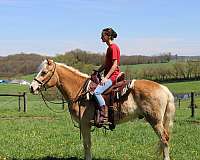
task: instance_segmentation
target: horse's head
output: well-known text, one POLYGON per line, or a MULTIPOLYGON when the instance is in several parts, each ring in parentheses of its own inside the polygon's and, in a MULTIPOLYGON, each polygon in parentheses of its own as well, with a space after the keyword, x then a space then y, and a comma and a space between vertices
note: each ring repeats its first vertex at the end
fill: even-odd
POLYGON ((39 72, 32 82, 30 86, 30 92, 34 94, 38 94, 42 89, 46 89, 52 87, 53 87, 57 84, 58 80, 57 74, 56 71, 56 63, 52 62, 54 61, 52 60, 46 59, 48 60, 44 60, 40 66, 40 68, 39 72))

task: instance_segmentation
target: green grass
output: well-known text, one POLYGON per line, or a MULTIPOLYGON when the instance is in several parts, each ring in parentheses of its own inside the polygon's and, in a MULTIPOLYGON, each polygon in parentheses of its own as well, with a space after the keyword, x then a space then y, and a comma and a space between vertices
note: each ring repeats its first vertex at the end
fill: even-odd
POLYGON ((31 82, 36 75, 37 74, 29 74, 31 75, 26 75, 19 77, 19 79, 23 79, 28 81, 31 82))
POLYGON ((166 85, 172 92, 177 93, 187 93, 196 92, 200 92, 200 86, 199 88, 200 84, 200 81, 192 81, 188 82, 184 82, 168 83, 163 84, 166 85))
MULTIPOLYGON (((189 81, 187 82, 182 82, 166 83, 162 83, 166 86, 174 93, 187 93, 196 92, 200 92, 200 87, 197 86, 200 86, 200 81, 189 81)), ((176 61, 171 61, 168 63, 161 63, 145 64, 129 65, 124 65, 120 66, 121 71, 125 72, 126 68, 128 67, 132 70, 134 70, 138 71, 142 69, 149 68, 149 67, 151 68, 155 68, 162 67, 164 68, 168 67, 166 68, 172 67, 172 66, 175 62, 176 61)))
MULTIPOLYGON (((171 61, 167 63, 157 63, 143 64, 128 65, 120 65, 120 69, 122 72, 126 72, 125 71, 127 67, 132 70, 135 71, 133 70, 139 71, 146 68, 159 68, 157 67, 169 68, 173 66, 174 63, 175 65, 176 61, 172 61, 174 60, 171 61)), ((96 69, 97 69, 101 66, 96 66, 95 70, 96 69)))
POLYGON ((128 66, 132 71, 132 69, 135 70, 139 70, 147 68, 151 67, 149 68, 156 68, 161 67, 165 68, 168 67, 166 68, 172 67, 172 66, 175 62, 176 61, 171 61, 168 63, 157 63, 147 64, 143 64, 129 65, 122 65, 121 64, 120 69, 124 72, 128 66))
MULTIPOLYGON (((82 140, 79 140, 79 130, 74 127, 68 112, 58 114, 50 111, 44 104, 39 96, 34 96, 28 93, 27 95, 28 103, 28 110, 26 113, 18 112, 18 105, 17 98, 13 97, 0 97, 0 133, 0 159, 25 159, 29 160, 34 159, 41 159, 45 160, 50 159, 59 160, 57 159, 78 160, 83 159, 83 153, 82 140)), ((158 139, 150 125, 143 120, 135 120, 137 121, 122 124, 118 126, 115 131, 104 134, 102 129, 98 129, 92 132, 92 140, 93 144, 92 149, 93 157, 97 160, 149 160, 162 159, 157 157, 156 151, 158 139)), ((198 160, 200 156, 200 140, 199 136, 200 130, 200 107, 195 111, 195 118, 191 118, 191 111, 188 107, 190 102, 189 101, 181 101, 181 107, 177 108, 171 142, 171 160, 198 160)), ((28 87, 15 85, 0 85, 0 92, 28 92, 28 87)), ((61 110, 62 106, 58 105, 49 105, 56 110, 61 110)), ((200 97, 195 100, 198 106, 200 106, 200 97)), ((177 88, 178 91, 185 87, 185 83, 182 83, 182 87, 177 88)), ((188 88, 192 88, 193 84, 189 84, 188 88)))

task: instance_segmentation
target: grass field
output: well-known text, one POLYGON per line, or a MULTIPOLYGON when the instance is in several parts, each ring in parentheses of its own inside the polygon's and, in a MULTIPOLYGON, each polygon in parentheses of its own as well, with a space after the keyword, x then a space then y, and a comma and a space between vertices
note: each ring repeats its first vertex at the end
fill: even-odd
POLYGON ((188 82, 183 82, 171 83, 167 83, 163 84, 166 85, 170 90, 171 91, 174 93, 185 93, 198 92, 199 94, 200 90, 200 81, 192 81, 188 82))
POLYGON ((168 63, 157 63, 147 64, 143 64, 129 65, 121 65, 120 68, 123 72, 125 71, 127 67, 130 67, 130 69, 137 70, 139 70, 151 67, 152 68, 156 68, 160 67, 167 68, 172 67, 172 66, 175 62, 176 61, 172 61, 168 63))
MULTIPOLYGON (((30 160, 34 159, 43 160, 51 159, 56 160, 79 160, 83 159, 83 152, 82 142, 79 138, 79 129, 74 127, 68 112, 58 114, 50 111, 44 104, 39 96, 34 96, 28 93, 28 110, 26 113, 18 112, 18 103, 16 97, 0 97, 0 132, 0 159, 13 159, 18 160, 23 159, 30 160)), ((92 133, 92 137, 93 147, 92 145, 93 156, 95 160, 149 160, 162 159, 157 157, 156 151, 158 138, 157 137, 150 126, 143 120, 135 120, 137 121, 127 123, 120 125, 112 132, 106 132, 106 135, 102 129, 97 129, 92 133)), ((177 108, 171 142, 171 160, 200 160, 200 140, 199 136, 200 132, 200 107, 195 111, 195 118, 190 118, 191 111, 188 107, 190 102, 186 100, 181 102, 181 107, 177 108)), ((8 93, 29 91, 26 86, 10 85, 0 85, 0 93, 8 93)), ((182 88, 190 90, 193 88, 193 83, 186 86, 184 82, 179 87, 174 88, 180 84, 167 84, 171 89, 180 93, 182 88)), ((62 106, 58 105, 51 105, 52 108, 56 110, 61 110, 62 106)), ((200 98, 195 99, 199 107, 200 105, 200 98)))
MULTIPOLYGON (((164 83, 173 93, 187 93, 196 92, 200 92, 200 87, 197 86, 200 86, 200 81, 190 81, 186 82, 164 83)), ((168 63, 161 63, 145 64, 129 65, 124 65, 120 66, 120 68, 124 73, 127 67, 129 67, 129 69, 133 70, 138 71, 142 69, 149 68, 147 69, 152 68, 160 68, 158 67, 164 68, 168 68, 172 67, 172 66, 175 62, 176 61, 172 61, 168 63)))

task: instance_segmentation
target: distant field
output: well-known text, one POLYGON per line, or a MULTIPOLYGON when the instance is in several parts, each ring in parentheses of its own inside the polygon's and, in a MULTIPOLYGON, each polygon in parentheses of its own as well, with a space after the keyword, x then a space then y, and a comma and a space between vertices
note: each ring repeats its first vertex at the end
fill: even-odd
POLYGON ((166 85, 172 92, 177 93, 185 93, 198 92, 199 94, 200 90, 200 81, 191 81, 189 82, 184 82, 168 83, 164 83, 164 85, 166 85))
MULTIPOLYGON (((165 85, 174 93, 187 93, 196 92, 200 92, 200 81, 190 81, 186 82, 182 82, 166 83, 162 83, 165 85)), ((148 67, 155 68, 161 67, 165 68, 168 67, 172 67, 172 65, 176 62, 174 61, 173 61, 169 63, 163 63, 147 64, 130 65, 124 65, 120 66, 121 69, 124 73, 127 67, 129 67, 131 69, 136 70, 140 70, 146 68, 150 68, 148 67)))
MULTIPOLYGON (((187 93, 196 92, 200 92, 200 81, 188 81, 186 82, 181 82, 167 83, 163 83, 163 85, 167 86, 170 90, 171 91, 174 93, 187 93)), ((3 92, 5 90, 10 92, 11 90, 11 93, 14 89, 15 91, 15 86, 18 86, 16 85, 11 85, 12 87, 7 88, 7 85, 1 85, 0 83, 1 87, 1 91, 0 92, 3 92), (13 89, 10 89, 11 88, 13 89)), ((28 75, 20 77, 20 79, 24 79, 30 82, 34 79, 32 78, 37 74, 31 74, 33 75, 28 75)), ((27 86, 23 86, 23 84, 20 88, 21 90, 25 90, 23 89, 27 88, 27 86)), ((148 66, 146 65, 140 65, 135 68, 140 68, 141 66, 146 67, 148 66)), ((160 64, 153 64, 154 68, 155 67, 160 64)), ((162 65, 165 65, 165 63, 162 63, 162 65)), ((134 65, 133 66, 134 68, 134 65)))
MULTIPOLYGON (((82 142, 79 138, 79 130, 74 127, 69 115, 68 111, 60 114, 52 112, 46 108, 40 96, 34 96, 30 94, 27 86, 11 85, 4 85, 0 84, 0 92, 28 92, 28 109, 27 113, 18 113, 18 103, 16 97, 0 97, 0 132, 0 159, 12 159, 19 160, 23 159, 32 160, 46 160, 51 159, 56 160, 60 159, 73 160, 83 160, 83 152, 82 142)), ((96 160, 148 160, 162 159, 157 157, 156 150, 158 138, 157 137, 150 126, 143 120, 135 120, 137 121, 127 123, 117 126, 115 131, 104 134, 103 130, 97 129, 92 133, 92 139, 93 145, 92 149, 94 158, 96 160)), ((191 111, 188 107, 190 103, 190 100, 181 101, 181 107, 177 109, 171 143, 171 160, 198 160, 200 156, 200 140, 199 136, 200 130, 200 107, 195 111, 195 118, 190 118, 191 111)), ((183 82, 166 84, 171 90, 180 93, 186 90, 190 91, 194 89, 198 90, 199 82, 183 82)), ((61 111, 62 107, 61 105, 50 105, 53 109, 61 111)), ((22 77, 25 79, 32 80, 33 75, 22 77)), ((200 99, 200 98, 196 98, 197 106, 200 106, 200 99)))
POLYGON ((133 69, 137 70, 141 70, 142 69, 151 67, 152 68, 164 67, 164 68, 168 67, 172 67, 172 66, 175 62, 176 61, 172 61, 168 63, 159 63, 145 64, 130 65, 122 65, 121 64, 120 69, 124 72, 128 66, 129 68, 135 70, 133 69))

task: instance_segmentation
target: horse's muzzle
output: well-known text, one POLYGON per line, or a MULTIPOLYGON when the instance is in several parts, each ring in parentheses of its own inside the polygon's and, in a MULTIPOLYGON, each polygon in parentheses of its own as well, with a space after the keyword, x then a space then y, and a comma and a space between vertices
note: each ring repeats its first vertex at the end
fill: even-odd
POLYGON ((40 89, 39 86, 35 86, 35 87, 32 85, 31 84, 29 88, 30 92, 30 93, 34 94, 38 94, 40 89))
POLYGON ((30 93, 34 93, 33 88, 32 86, 29 87, 30 93))

